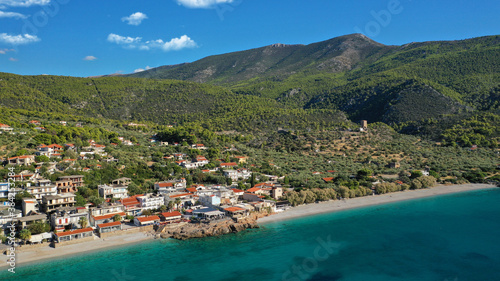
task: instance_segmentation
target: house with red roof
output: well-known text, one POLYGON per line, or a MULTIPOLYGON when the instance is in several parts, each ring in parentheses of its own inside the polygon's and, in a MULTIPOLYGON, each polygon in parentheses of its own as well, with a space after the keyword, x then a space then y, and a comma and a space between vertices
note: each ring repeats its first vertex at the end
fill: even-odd
POLYGON ((137 226, 145 226, 157 224, 160 222, 160 218, 158 216, 154 215, 152 216, 138 217, 134 219, 134 224, 137 226))
POLYGON ((125 212, 119 212, 117 213, 111 213, 103 215, 96 216, 92 216, 90 217, 90 221, 91 225, 96 226, 99 224, 109 223, 110 222, 114 222, 114 216, 118 215, 122 217, 122 221, 126 214, 125 212))
POLYGON ((24 156, 19 156, 8 158, 8 164, 13 165, 30 165, 35 162, 35 156, 33 155, 22 155, 24 156))
POLYGON ((238 166, 238 164, 234 162, 229 162, 231 163, 221 163, 220 166, 222 168, 232 168, 238 166))
POLYGON ((76 230, 57 233, 55 234, 55 238, 58 243, 63 242, 70 241, 78 239, 88 238, 93 237, 93 230, 92 226, 84 229, 78 229, 76 230))
POLYGON ((178 211, 174 211, 170 212, 164 212, 160 214, 160 218, 164 221, 169 222, 179 220, 182 218, 182 214, 178 211))
POLYGON ((11 131, 14 129, 8 125, 0 123, 0 130, 7 131, 11 131))
POLYGON ((117 222, 112 222, 100 224, 97 225, 97 231, 100 233, 106 233, 111 232, 118 231, 122 230, 122 223, 119 221, 115 221, 117 222))

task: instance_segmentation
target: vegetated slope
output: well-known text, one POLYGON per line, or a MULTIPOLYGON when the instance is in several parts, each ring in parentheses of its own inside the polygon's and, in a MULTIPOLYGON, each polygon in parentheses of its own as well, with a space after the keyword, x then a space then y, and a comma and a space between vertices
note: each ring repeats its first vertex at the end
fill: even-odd
POLYGON ((383 45, 372 40, 361 34, 353 34, 335 38, 321 42, 305 45, 293 45, 277 44, 249 50, 207 57, 198 61, 175 66, 164 66, 133 74, 129 76, 159 79, 174 79, 217 84, 232 83, 253 78, 259 76, 285 76, 305 70, 331 72, 339 72, 354 69, 360 62, 374 61, 380 56, 394 49, 396 47, 383 45))
POLYGON ((186 123, 195 122, 216 130, 267 130, 279 127, 306 128, 320 124, 328 126, 348 121, 341 112, 333 110, 308 110, 284 107, 274 100, 251 96, 237 95, 226 89, 221 87, 182 81, 166 80, 157 81, 153 80, 117 77, 89 78, 81 78, 46 76, 23 76, 0 73, 0 106, 9 108, 31 110, 122 120, 152 121, 161 124, 186 123))
POLYGON ((498 89, 500 85, 500 36, 489 36, 457 41, 437 41, 406 44, 402 46, 384 46, 358 33, 335 38, 325 41, 308 45, 287 45, 277 44, 261 48, 210 57, 191 63, 174 66, 166 66, 132 75, 151 78, 172 78, 225 85, 235 93, 248 96, 257 96, 275 100, 288 107, 315 109, 336 109, 345 111, 351 120, 366 119, 370 122, 382 121, 394 124, 428 118, 436 118, 445 114, 454 114, 473 109, 490 110, 498 108, 498 89))

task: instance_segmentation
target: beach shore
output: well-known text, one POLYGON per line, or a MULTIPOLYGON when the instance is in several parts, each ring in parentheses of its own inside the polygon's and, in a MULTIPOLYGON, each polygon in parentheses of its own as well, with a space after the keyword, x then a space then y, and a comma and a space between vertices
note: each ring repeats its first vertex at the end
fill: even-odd
POLYGON ((351 199, 330 201, 297 206, 280 213, 258 219, 258 223, 262 224, 287 220, 302 217, 351 209, 378 205, 427 197, 471 191, 486 189, 497 188, 497 186, 485 184, 464 184, 460 185, 439 185, 432 188, 415 190, 411 190, 380 195, 360 197, 351 199))
MULTIPOLYGON (((96 238, 95 240, 54 248, 48 246, 34 249, 32 251, 20 252, 16 253, 16 266, 17 268, 25 266, 35 262, 45 261, 49 261, 53 259, 60 259, 66 256, 73 256, 90 252, 94 252, 109 248, 118 247, 138 243, 147 240, 151 240, 155 237, 151 234, 142 232, 134 233, 119 235, 105 238, 96 238)), ((2 258, 1 257, 0 269, 10 267, 5 261, 9 258, 5 255, 0 254, 2 258)))
MULTIPOLYGON (((461 185, 437 186, 429 189, 425 189, 392 193, 381 195, 361 197, 352 199, 331 201, 321 203, 304 205, 292 208, 287 211, 258 219, 258 223, 262 224, 292 219, 302 217, 356 208, 378 205, 395 202, 462 192, 496 188, 495 186, 484 184, 465 184, 461 185)), ((110 237, 102 239, 101 238, 86 242, 54 248, 48 246, 34 249, 30 251, 16 253, 16 267, 29 266, 30 263, 41 262, 64 258, 66 256, 73 256, 87 253, 100 251, 105 249, 138 243, 148 240, 152 240, 155 237, 150 233, 139 232, 110 237)), ((0 254, 1 258, 0 269, 8 269, 8 264, 4 262, 9 257, 0 254)))

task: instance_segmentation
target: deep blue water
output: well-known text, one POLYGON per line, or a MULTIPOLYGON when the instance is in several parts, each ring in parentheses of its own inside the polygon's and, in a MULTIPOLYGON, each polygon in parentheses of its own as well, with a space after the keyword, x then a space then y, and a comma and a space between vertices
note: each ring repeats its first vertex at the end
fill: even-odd
POLYGON ((405 280, 433 280, 446 281, 485 280, 500 280, 500 189, 455 194, 389 204, 267 224, 259 229, 233 235, 188 241, 160 240, 39 264, 19 266, 15 275, 3 270, 0 274, 0 280, 98 280, 121 281, 146 280, 295 280, 340 280, 344 281, 365 280, 382 281, 405 280))

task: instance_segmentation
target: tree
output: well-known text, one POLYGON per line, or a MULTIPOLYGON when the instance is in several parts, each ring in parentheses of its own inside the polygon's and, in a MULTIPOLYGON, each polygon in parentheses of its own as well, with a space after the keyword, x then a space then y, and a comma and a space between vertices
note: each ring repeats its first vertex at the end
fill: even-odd
POLYGON ((85 217, 80 217, 79 222, 79 223, 81 227, 82 228, 86 228, 88 224, 87 218, 85 217))
POLYGON ((410 179, 414 179, 420 177, 424 176, 423 175, 422 171, 416 170, 412 171, 411 174, 410 179))
POLYGON ((161 207, 160 205, 160 210, 161 212, 165 212, 167 210, 167 206, 163 205, 161 207))
POLYGON ((151 210, 147 209, 148 210, 143 210, 142 213, 142 215, 147 216, 153 215, 152 214, 151 210))
POLYGON ((36 234, 44 233, 45 232, 49 232, 51 229, 50 225, 48 223, 40 222, 36 222, 30 225, 29 225, 27 229, 29 230, 31 234, 35 235, 36 234))
POLYGON ((25 242, 29 240, 30 238, 31 240, 31 232, 27 229, 22 229, 19 233, 19 238, 23 240, 25 242))
POLYGON ((173 209, 175 203, 173 202, 175 201, 169 201, 168 204, 168 209, 171 210, 173 209))
POLYGON ((113 217, 113 221, 116 222, 123 220, 122 219, 122 217, 118 214, 114 216, 113 217))
POLYGON ((179 206, 181 203, 182 202, 180 198, 176 198, 175 200, 175 204, 177 208, 178 210, 179 208, 179 206))

